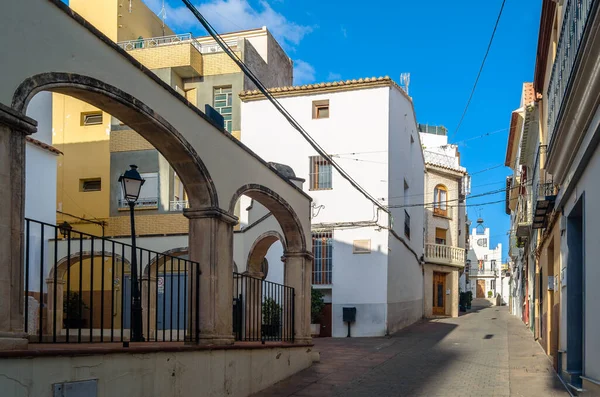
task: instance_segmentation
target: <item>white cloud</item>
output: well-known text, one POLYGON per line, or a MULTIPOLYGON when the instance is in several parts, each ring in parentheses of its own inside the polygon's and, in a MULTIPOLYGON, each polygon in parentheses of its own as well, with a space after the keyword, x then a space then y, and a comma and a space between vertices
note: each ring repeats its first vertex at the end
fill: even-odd
POLYGON ((335 81, 340 80, 342 79, 342 75, 338 73, 330 72, 329 73, 327 79, 327 80, 331 81, 335 81))
POLYGON ((306 84, 314 82, 315 78, 315 70, 313 66, 306 62, 301 60, 294 60, 294 84, 299 85, 306 84))
MULTIPOLYGON (((249 4, 248 0, 210 0, 210 1, 194 4, 219 33, 231 31, 259 28, 265 25, 285 48, 290 49, 301 41, 305 35, 313 31, 312 27, 298 24, 288 20, 284 15, 275 11, 266 0, 259 0, 259 6, 256 10, 249 4)), ((173 7, 166 4, 167 24, 176 30, 187 30, 200 27, 199 23, 185 5, 173 7)), ((159 0, 143 0, 155 13, 159 13, 163 3, 159 0)))

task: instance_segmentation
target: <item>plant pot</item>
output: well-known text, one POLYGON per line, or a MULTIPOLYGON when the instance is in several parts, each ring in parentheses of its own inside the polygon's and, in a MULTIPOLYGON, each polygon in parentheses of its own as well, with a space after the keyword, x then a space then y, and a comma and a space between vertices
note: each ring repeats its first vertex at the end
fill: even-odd
POLYGON ((320 334, 320 328, 321 328, 320 324, 311 324, 311 336, 314 337, 318 337, 320 334))

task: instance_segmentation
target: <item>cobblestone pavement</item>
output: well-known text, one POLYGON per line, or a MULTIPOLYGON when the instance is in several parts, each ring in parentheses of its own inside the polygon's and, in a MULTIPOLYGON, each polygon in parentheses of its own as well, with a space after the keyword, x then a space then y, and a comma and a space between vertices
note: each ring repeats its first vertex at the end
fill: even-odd
POLYGON ((519 319, 509 314, 506 307, 474 307, 473 310, 457 318, 436 319, 417 323, 390 337, 380 338, 329 338, 315 339, 315 348, 321 352, 320 362, 305 370, 255 395, 263 397, 278 396, 374 396, 378 397, 395 396, 446 396, 483 397, 506 396, 548 397, 569 395, 556 376, 547 357, 530 332, 519 319))

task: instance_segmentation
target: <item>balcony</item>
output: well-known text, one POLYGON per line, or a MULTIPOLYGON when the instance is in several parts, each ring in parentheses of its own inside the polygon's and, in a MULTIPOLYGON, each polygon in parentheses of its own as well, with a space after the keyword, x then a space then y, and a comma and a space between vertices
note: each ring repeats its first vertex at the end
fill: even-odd
POLYGON ((589 17, 592 0, 567 0, 564 6, 564 15, 558 43, 556 57, 552 70, 548 87, 548 133, 551 141, 556 126, 556 122, 561 109, 567 88, 569 84, 585 28, 589 17))
POLYGON ((466 260, 465 249, 457 247, 455 247, 439 244, 425 244, 425 253, 424 258, 427 263, 436 264, 447 265, 459 267, 464 267, 466 260))
POLYGON ((539 229, 547 227, 548 216, 554 208, 556 197, 556 192, 554 184, 551 182, 547 182, 538 184, 538 193, 535 205, 536 205, 532 227, 534 229, 539 229))
MULTIPOLYGON (((136 202, 135 208, 146 209, 158 209, 158 197, 147 197, 145 198, 139 198, 136 202)), ((118 204, 119 211, 125 210, 129 208, 129 205, 127 201, 123 199, 119 199, 118 204)))
POLYGON ((195 77, 203 75, 203 68, 202 47, 190 33, 186 34, 166 36, 126 41, 117 43, 117 45, 126 51, 137 60, 149 69, 172 68, 180 77, 185 78, 195 77))
MULTIPOLYGON (((531 231, 532 223, 532 217, 531 204, 528 196, 531 196, 526 193, 525 195, 521 195, 518 199, 518 204, 516 220, 517 226, 516 232, 516 236, 521 238, 525 238, 529 237, 531 231)), ((531 188, 527 187, 527 192, 531 188)))
POLYGON ((170 202, 169 211, 176 212, 182 212, 184 209, 189 208, 189 202, 186 200, 180 200, 176 201, 172 201, 170 202))

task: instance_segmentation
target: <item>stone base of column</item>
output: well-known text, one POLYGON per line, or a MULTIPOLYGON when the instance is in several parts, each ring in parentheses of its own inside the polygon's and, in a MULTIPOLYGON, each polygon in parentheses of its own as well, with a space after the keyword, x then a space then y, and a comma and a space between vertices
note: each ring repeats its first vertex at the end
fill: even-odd
POLYGON ((201 335, 198 340, 186 339, 185 344, 188 345, 216 346, 233 345, 235 341, 233 335, 201 335))
POLYGON ((293 343, 296 344, 313 344, 313 340, 312 337, 299 337, 301 338, 295 337, 293 343))
POLYGON ((0 350, 28 350, 28 341, 26 333, 14 333, 0 332, 0 350))

